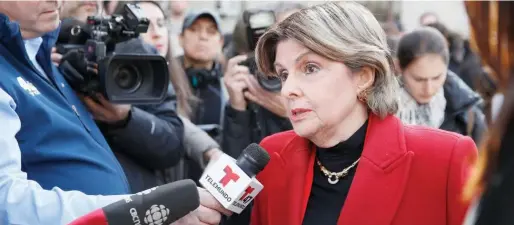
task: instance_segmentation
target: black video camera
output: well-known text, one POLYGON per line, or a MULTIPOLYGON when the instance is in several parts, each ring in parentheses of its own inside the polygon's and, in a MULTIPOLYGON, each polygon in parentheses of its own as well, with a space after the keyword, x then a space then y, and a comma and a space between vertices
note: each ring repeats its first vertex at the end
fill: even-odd
POLYGON ((269 27, 276 23, 275 13, 271 10, 245 10, 243 13, 243 19, 246 29, 249 47, 251 51, 248 55, 248 59, 240 63, 242 65, 248 67, 251 74, 255 75, 261 87, 268 91, 273 92, 277 92, 281 90, 281 80, 275 77, 270 77, 263 75, 258 71, 255 59, 255 50, 257 43, 259 39, 266 31, 269 27))
POLYGON ((132 4, 126 4, 122 15, 114 15, 105 17, 89 16, 85 25, 75 21, 76 25, 64 24, 61 33, 68 37, 62 39, 60 34, 61 43, 56 46, 57 52, 63 55, 63 60, 59 67, 72 88, 81 93, 94 98, 97 93, 102 93, 110 102, 118 104, 154 104, 162 102, 168 89, 169 77, 168 66, 165 58, 159 55, 139 54, 118 54, 114 52, 116 44, 136 38, 142 33, 148 32, 149 20, 143 16, 138 5, 132 4), (97 65, 96 71, 91 73, 91 62, 97 65))

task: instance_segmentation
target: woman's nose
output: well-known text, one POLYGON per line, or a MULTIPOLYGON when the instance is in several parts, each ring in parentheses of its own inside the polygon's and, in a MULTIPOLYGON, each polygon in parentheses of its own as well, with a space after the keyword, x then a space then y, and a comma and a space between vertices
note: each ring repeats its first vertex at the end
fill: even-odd
POLYGON ((153 32, 152 37, 154 39, 160 39, 162 36, 163 35, 158 32, 153 32))
POLYGON ((290 98, 298 97, 301 93, 297 80, 293 76, 289 75, 282 83, 281 95, 284 97, 289 99, 290 98))

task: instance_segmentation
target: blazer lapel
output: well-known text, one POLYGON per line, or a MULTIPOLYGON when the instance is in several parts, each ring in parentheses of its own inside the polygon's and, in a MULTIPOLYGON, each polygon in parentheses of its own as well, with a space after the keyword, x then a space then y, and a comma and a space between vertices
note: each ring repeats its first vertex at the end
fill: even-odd
POLYGON ((273 208, 273 210, 267 212, 276 216, 274 218, 280 218, 283 224, 292 224, 290 225, 302 224, 303 219, 309 198, 312 185, 315 151, 313 151, 314 146, 309 141, 302 138, 302 141, 297 142, 294 146, 288 147, 292 150, 286 154, 280 156, 283 160, 284 164, 283 168, 278 171, 283 171, 283 174, 276 174, 277 179, 281 179, 280 177, 286 178, 282 181, 275 183, 275 185, 281 185, 278 190, 289 190, 286 192, 274 192, 274 199, 287 204, 287 207, 278 206, 276 205, 272 206, 267 210, 273 208))
POLYGON ((413 156, 413 152, 407 152, 403 132, 403 126, 400 120, 393 116, 389 116, 382 120, 374 115, 370 115, 369 122, 363 152, 353 181, 347 198, 338 221, 338 225, 348 224, 357 225, 390 225, 394 217, 397 209, 400 204, 407 181, 413 156))

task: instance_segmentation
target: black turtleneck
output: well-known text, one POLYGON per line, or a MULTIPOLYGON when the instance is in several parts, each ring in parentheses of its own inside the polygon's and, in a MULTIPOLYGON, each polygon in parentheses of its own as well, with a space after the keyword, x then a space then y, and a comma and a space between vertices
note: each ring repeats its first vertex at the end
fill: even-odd
MULTIPOLYGON (((358 164, 349 171, 348 175, 339 180, 335 185, 328 182, 328 177, 324 175, 315 160, 314 166, 313 183, 305 214, 303 225, 336 225, 343 206, 350 188, 358 164)), ((316 157, 326 169, 332 172, 339 172, 348 167, 352 164, 360 157, 363 150, 364 141, 368 122, 366 121, 363 126, 348 139, 330 148, 317 148, 316 157)))

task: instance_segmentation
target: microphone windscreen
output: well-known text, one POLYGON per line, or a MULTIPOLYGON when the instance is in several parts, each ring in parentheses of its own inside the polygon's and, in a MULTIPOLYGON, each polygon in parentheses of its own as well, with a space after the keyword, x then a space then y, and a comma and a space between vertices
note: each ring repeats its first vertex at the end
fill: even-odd
POLYGON ((267 165, 270 159, 270 157, 266 150, 265 150, 257 144, 253 143, 249 145, 243 150, 242 155, 246 155, 252 159, 256 162, 256 166, 261 170, 267 165))
POLYGON ((191 180, 181 180, 144 191, 125 199, 107 206, 103 208, 109 225, 144 224, 169 224, 179 219, 200 206, 198 190, 195 182, 191 180))

